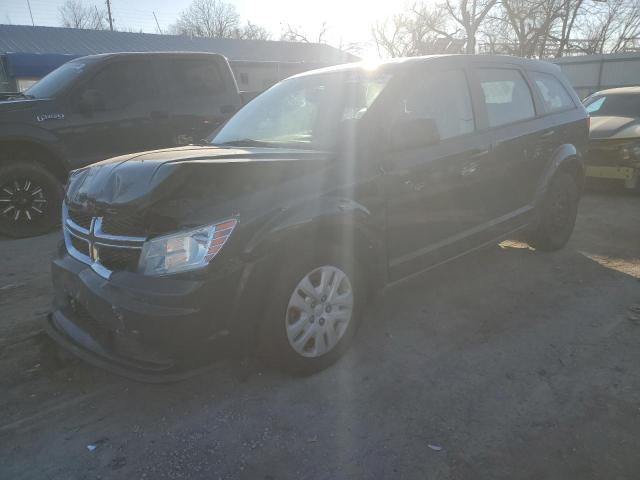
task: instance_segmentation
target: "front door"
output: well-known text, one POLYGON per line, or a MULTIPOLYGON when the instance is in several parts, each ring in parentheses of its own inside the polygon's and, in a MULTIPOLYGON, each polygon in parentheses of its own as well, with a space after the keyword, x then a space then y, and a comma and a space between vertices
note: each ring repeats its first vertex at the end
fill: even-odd
POLYGON ((70 112, 63 121, 58 124, 58 133, 66 144, 72 158, 77 160, 77 166, 87 164, 117 155, 153 149, 166 146, 167 126, 167 113, 166 100, 159 97, 148 61, 137 59, 110 62, 98 71, 72 93, 68 101, 70 112))
POLYGON ((415 148, 392 147, 387 154, 384 162, 387 205, 387 238, 391 280, 394 280, 442 261, 465 249, 464 241, 490 219, 484 195, 494 173, 490 161, 490 137, 476 130, 469 86, 464 68, 438 72, 419 70, 408 76, 397 89, 396 98, 392 100, 390 124, 409 119, 423 119, 433 121, 437 127, 440 140, 431 145, 415 148))

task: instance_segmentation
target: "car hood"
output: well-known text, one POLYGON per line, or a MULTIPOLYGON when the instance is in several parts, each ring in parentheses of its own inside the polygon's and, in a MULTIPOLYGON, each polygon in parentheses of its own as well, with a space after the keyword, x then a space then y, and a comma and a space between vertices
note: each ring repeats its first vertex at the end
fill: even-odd
POLYGON ((323 174, 334 155, 326 152, 269 148, 230 148, 190 146, 134 154, 113 158, 73 172, 70 177, 65 200, 70 207, 83 209, 95 212, 123 212, 130 214, 152 207, 169 216, 190 214, 205 207, 224 210, 224 206, 237 209, 242 205, 274 202, 279 195, 285 194, 287 185, 305 183, 307 190, 314 182, 313 178, 323 174), (265 192, 271 192, 265 198, 265 192))
POLYGON ((593 116, 590 120, 590 138, 595 140, 614 139, 622 139, 640 137, 640 120, 637 118, 610 116, 593 116))

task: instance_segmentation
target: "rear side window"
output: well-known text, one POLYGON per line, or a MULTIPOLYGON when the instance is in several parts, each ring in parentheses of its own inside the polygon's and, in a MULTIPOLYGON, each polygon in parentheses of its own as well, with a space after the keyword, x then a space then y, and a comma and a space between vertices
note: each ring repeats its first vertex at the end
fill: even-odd
POLYGON ((571 98, 562 84, 557 78, 550 74, 538 72, 532 72, 531 76, 535 83, 542 97, 546 112, 550 112, 572 108, 575 107, 571 99, 571 98))
POLYGON ((468 87, 464 73, 460 69, 442 72, 430 73, 419 79, 413 85, 408 88, 402 98, 399 116, 408 119, 433 119, 438 128, 439 134, 442 140, 462 135, 474 131, 474 119, 468 87))
POLYGON ((489 125, 493 127, 501 126, 534 117, 535 113, 533 101, 529 87, 521 73, 514 69, 478 69, 476 72, 483 94, 487 112, 489 125))
POLYGON ((170 96, 174 98, 187 97, 210 97, 224 91, 225 87, 224 79, 221 73, 220 68, 215 62, 209 60, 195 59, 167 59, 163 66, 165 70, 164 77, 165 84, 163 90, 167 91, 170 96))

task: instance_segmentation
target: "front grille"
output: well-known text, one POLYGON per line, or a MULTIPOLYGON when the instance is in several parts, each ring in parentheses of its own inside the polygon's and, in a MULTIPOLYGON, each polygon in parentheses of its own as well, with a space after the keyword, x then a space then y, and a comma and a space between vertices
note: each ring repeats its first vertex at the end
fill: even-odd
POLYGON ((137 267, 141 251, 140 249, 134 248, 125 248, 97 245, 99 262, 106 268, 112 271, 120 271, 124 270, 129 271, 134 271, 137 267))
POLYGON ((69 218, 77 225, 83 228, 88 230, 90 227, 93 216, 88 213, 75 210, 69 210, 69 218))
POLYGON ((86 241, 71 235, 70 238, 71 245, 78 251, 83 255, 88 256, 86 257, 90 256, 89 245, 90 244, 86 241))
POLYGON ((71 211, 64 205, 63 210, 64 237, 67 250, 71 256, 82 262, 92 266, 94 271, 106 278, 113 272, 120 271, 136 271, 140 255, 145 239, 143 235, 143 219, 141 215, 127 216, 108 214, 103 217, 93 216, 85 212, 76 210, 71 211))
POLYGON ((113 235, 134 236, 144 236, 145 232, 144 221, 144 214, 139 214, 126 216, 110 214, 112 215, 104 215, 102 223, 102 231, 107 234, 113 235))

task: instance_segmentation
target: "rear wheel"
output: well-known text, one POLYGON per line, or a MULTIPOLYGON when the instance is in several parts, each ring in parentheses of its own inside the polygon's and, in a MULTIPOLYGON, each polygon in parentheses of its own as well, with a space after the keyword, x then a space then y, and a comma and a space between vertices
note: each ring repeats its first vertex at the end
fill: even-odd
POLYGON ((291 372, 308 374, 324 369, 336 361, 348 348, 357 329, 361 316, 361 310, 365 295, 364 283, 360 278, 360 270, 354 260, 345 256, 339 249, 331 249, 315 258, 287 268, 283 273, 282 281, 275 287, 271 302, 268 330, 270 348, 277 358, 281 367, 291 372))
POLYGON ((0 165, 0 233, 16 238, 33 236, 45 233, 53 229, 60 222, 60 212, 63 195, 62 185, 54 174, 38 163, 29 161, 12 161, 0 165))
POLYGON ((553 178, 545 196, 539 207, 537 223, 527 236, 528 243, 535 248, 544 251, 551 251, 559 249, 565 246, 569 239, 574 227, 576 218, 579 198, 578 188, 574 179, 570 174, 560 173, 553 178))

